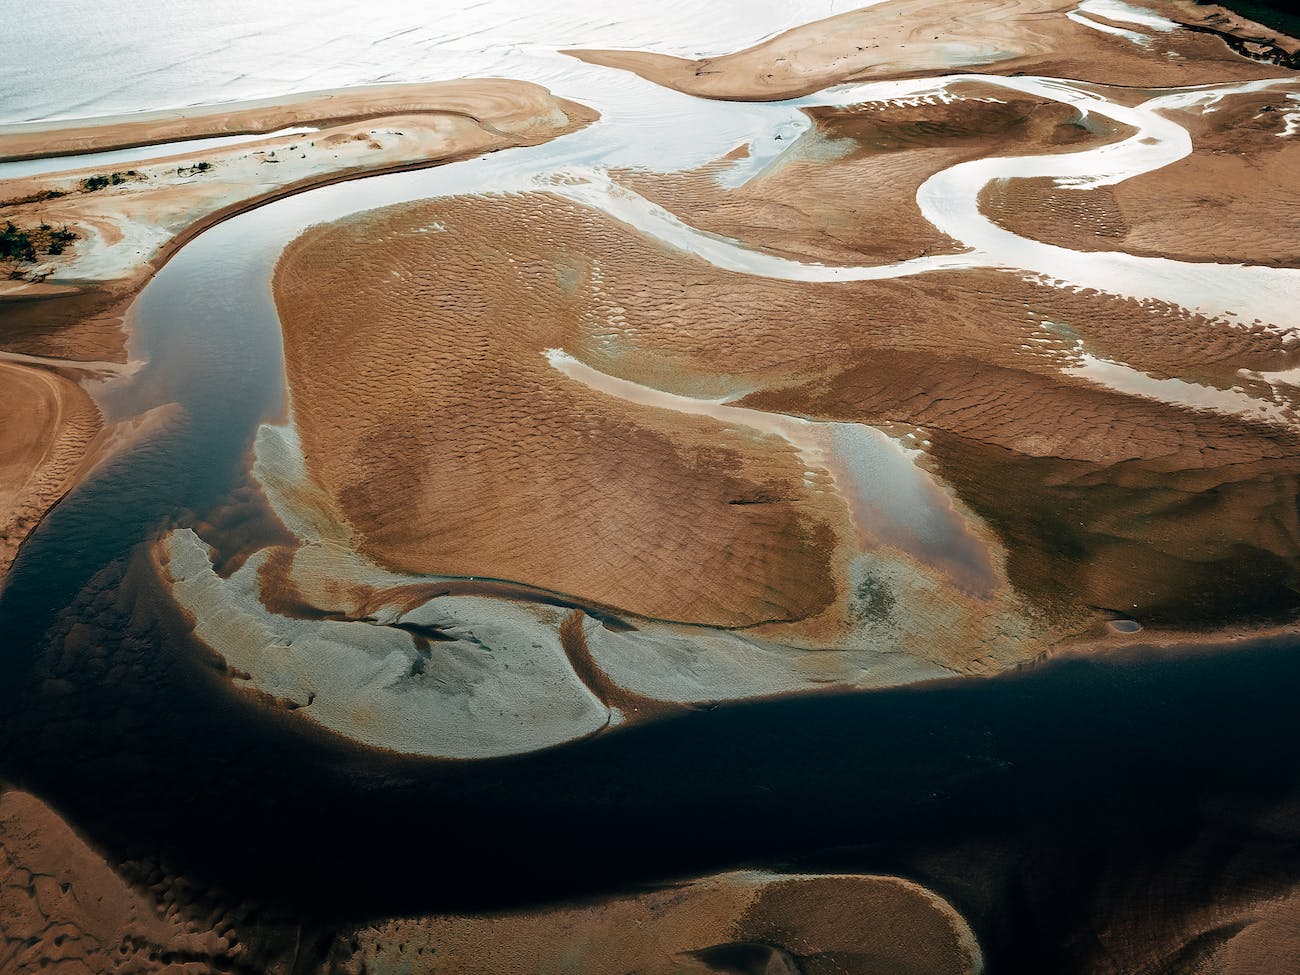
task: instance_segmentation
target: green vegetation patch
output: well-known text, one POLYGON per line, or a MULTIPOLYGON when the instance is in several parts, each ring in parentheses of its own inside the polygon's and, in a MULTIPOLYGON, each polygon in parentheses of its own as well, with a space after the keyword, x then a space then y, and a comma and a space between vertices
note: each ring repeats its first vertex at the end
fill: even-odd
POLYGON ((0 264, 7 265, 11 277, 21 277, 25 274, 22 265, 35 263, 41 255, 57 256, 64 252, 68 244, 78 239, 78 235, 64 226, 57 230, 45 222, 33 228, 20 228, 11 221, 6 221, 4 228, 0 232, 0 264))
POLYGON ((135 169, 111 173, 106 175, 102 174, 89 177, 81 181, 81 188, 88 192, 94 192, 110 186, 114 186, 144 178, 135 169))

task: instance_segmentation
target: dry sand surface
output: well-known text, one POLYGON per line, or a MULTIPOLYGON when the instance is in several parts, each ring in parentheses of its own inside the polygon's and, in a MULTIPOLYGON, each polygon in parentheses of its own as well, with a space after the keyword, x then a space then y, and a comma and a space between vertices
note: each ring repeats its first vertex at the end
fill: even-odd
POLYGON ((468 975, 631 975, 699 975, 744 972, 787 975, 973 975, 984 970, 978 944, 962 917, 940 898, 912 882, 890 877, 737 873, 719 875, 641 895, 620 897, 588 905, 482 918, 452 916, 394 920, 359 929, 335 947, 332 961, 339 975, 384 975, 445 969, 468 975))
MULTIPOLYGON (((1277 73, 1271 65, 1254 64, 1234 54, 1217 35, 1198 32, 1167 33, 1111 19, 1116 12, 1086 15, 1092 26, 1065 16, 1080 9, 1076 0, 1030 0, 1008 4, 1005 0, 963 0, 959 17, 954 17, 952 5, 941 0, 892 0, 792 29, 744 51, 695 60, 641 51, 577 50, 566 52, 585 61, 632 71, 656 83, 702 97, 738 100, 776 100, 807 94, 831 85, 857 81, 920 76, 965 68, 1001 74, 1020 72, 1124 85, 1184 85, 1262 77, 1277 73), (1145 48, 1154 32, 1155 43, 1176 53, 1176 58, 1155 57, 1145 48), (1143 42, 1107 32, 1108 26, 1146 38, 1143 42)), ((1143 6, 1174 21, 1202 22, 1207 15, 1190 5, 1156 2, 1143 6)), ((1246 27, 1236 27, 1254 36, 1257 25, 1246 27)))

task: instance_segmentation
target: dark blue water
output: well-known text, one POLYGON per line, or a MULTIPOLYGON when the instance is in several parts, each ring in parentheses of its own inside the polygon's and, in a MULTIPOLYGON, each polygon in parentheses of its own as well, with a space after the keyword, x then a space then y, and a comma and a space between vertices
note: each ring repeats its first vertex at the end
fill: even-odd
POLYGON ((1251 2, 1251 0, 1230 0, 1216 4, 1234 11, 1263 25, 1274 28, 1293 37, 1300 37, 1300 16, 1293 2, 1251 2))

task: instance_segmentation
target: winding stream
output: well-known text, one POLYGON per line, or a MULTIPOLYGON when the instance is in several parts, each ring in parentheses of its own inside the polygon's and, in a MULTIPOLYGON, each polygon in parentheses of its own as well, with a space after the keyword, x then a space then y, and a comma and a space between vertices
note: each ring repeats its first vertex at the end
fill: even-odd
MULTIPOLYGON (((27 543, 13 571, 0 612, 19 614, 16 624, 32 641, 83 586, 93 568, 113 561, 166 524, 183 524, 237 488, 256 429, 287 410, 278 323, 269 278, 282 249, 310 225, 389 204, 460 194, 545 190, 599 210, 652 238, 730 272, 825 283, 890 278, 948 269, 991 267, 1051 278, 1068 286, 1173 302, 1211 317, 1249 323, 1264 317, 1286 331, 1300 324, 1300 272, 1290 269, 1187 263, 1115 253, 1080 253, 1019 237, 990 222, 978 209, 979 191, 992 180, 1046 176, 1080 188, 1111 183, 1165 166, 1191 152, 1187 131, 1159 110, 1203 106, 1234 92, 1254 91, 1291 82, 1255 82, 1171 92, 1128 109, 1086 87, 1048 78, 962 75, 841 87, 782 103, 719 103, 682 95, 632 76, 556 56, 566 71, 558 93, 595 92, 602 119, 591 127, 543 146, 509 150, 450 166, 376 177, 319 188, 242 214, 202 234, 178 253, 147 286, 133 307, 130 358, 144 367, 100 385, 96 393, 110 422, 167 408, 163 436, 135 448, 59 506, 27 543), (1061 102, 1134 128, 1133 136, 1084 151, 1042 156, 992 157, 959 164, 933 175, 917 191, 918 206, 934 225, 966 246, 964 251, 879 266, 841 266, 798 262, 699 230, 610 180, 609 170, 632 167, 669 172, 696 167, 725 155, 738 144, 769 146, 777 134, 808 127, 801 108, 950 100, 969 82, 1061 102)), ((914 551, 964 580, 960 587, 986 593, 995 582, 979 546, 945 504, 917 507, 920 498, 936 497, 930 476, 907 461, 888 466, 894 486, 881 493, 878 433, 841 423, 833 435, 816 435, 817 463, 854 488, 842 488, 859 529, 914 551)), ((750 419, 798 443, 805 439, 799 418, 750 419)))
MULTIPOLYGON (((208 230, 175 254, 133 306, 130 358, 144 365, 95 389, 110 422, 159 410, 159 434, 115 457, 54 510, 24 546, 0 598, 0 706, 5 778, 33 784, 79 818, 96 839, 126 850, 150 841, 205 876, 332 917, 447 906, 496 905, 615 887, 751 859, 796 857, 801 850, 854 843, 847 862, 919 874, 979 921, 980 901, 965 882, 1028 834, 1050 877, 1067 876, 1086 842, 1122 858, 1136 848, 1163 850, 1146 832, 1209 794, 1232 793, 1243 809, 1272 802, 1276 762, 1254 746, 1262 740, 1290 755, 1298 744, 1287 691, 1300 676, 1288 641, 1267 641, 1181 658, 1060 662, 987 681, 954 681, 874 693, 744 704, 684 716, 511 760, 450 765, 376 753, 225 694, 206 663, 183 658, 165 631, 113 648, 130 676, 108 682, 46 642, 83 588, 113 591, 119 566, 139 543, 192 524, 246 482, 249 452, 260 428, 288 415, 281 344, 269 277, 283 248, 310 225, 389 204, 454 194, 546 190, 601 210, 637 231, 730 272, 808 281, 870 280, 955 268, 991 267, 1044 276, 1069 286, 1164 301, 1234 323, 1266 322, 1287 333, 1300 326, 1300 271, 1181 262, 1112 253, 1081 253, 1016 237, 978 212, 978 190, 995 179, 1049 176, 1083 187, 1114 182, 1170 164, 1191 150, 1187 132, 1159 111, 1254 87, 1250 84, 1162 95, 1130 109, 1081 86, 1047 78, 977 78, 982 83, 1064 102, 1138 129, 1129 139, 1075 154, 976 160, 936 173, 917 193, 923 215, 967 250, 880 267, 839 267, 788 260, 696 229, 609 180, 607 170, 636 166, 675 172, 807 126, 800 108, 939 94, 964 77, 849 87, 774 105, 709 103, 568 59, 543 60, 555 91, 601 109, 600 123, 552 143, 447 166, 327 186, 250 211, 208 230), (1219 782, 1197 781, 1207 761, 1227 770, 1219 782), (957 836, 976 838, 990 850, 957 849, 957 836), (179 794, 193 807, 178 817, 167 800, 179 794)), ((916 472, 898 468, 899 481, 918 484, 916 472)), ((1069 902, 1068 883, 1051 896, 1069 902)))

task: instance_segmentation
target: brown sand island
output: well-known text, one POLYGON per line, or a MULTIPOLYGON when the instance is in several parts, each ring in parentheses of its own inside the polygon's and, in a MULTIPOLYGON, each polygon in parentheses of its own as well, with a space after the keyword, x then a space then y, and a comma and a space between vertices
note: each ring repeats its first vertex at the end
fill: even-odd
MULTIPOLYGON (((1234 280, 1232 268, 1293 291, 1286 254, 1266 238, 1185 234, 1158 181, 1179 166, 1190 175, 1175 200, 1190 200, 1233 157, 1267 175, 1242 194, 1257 213, 1291 173, 1292 74, 1243 50, 1251 25, 1169 2, 1149 9, 1095 0, 1079 6, 980 4, 953 30, 919 34, 934 4, 888 3, 806 26, 695 69, 622 51, 620 65, 692 94, 761 100, 871 79, 860 95, 811 97, 795 140, 744 179, 731 179, 753 144, 685 172, 558 173, 548 187, 405 203, 309 230, 284 253, 273 282, 283 329, 291 422, 259 433, 253 472, 282 527, 262 551, 211 549, 203 534, 179 530, 155 548, 156 571, 239 680, 367 744, 451 758, 512 753, 705 701, 995 672, 1079 641, 1113 644, 1131 617, 1166 631, 1283 623, 1295 611, 1300 534, 1291 529, 1300 440, 1288 306, 1234 280), (1143 255, 1205 261, 1227 290, 1203 294, 1194 266, 1129 266, 1143 255), (1035 206, 1040 199, 1064 217, 1048 227, 1035 206), (1239 297, 1257 317, 1234 318, 1239 297)), ((495 81, 397 87, 133 119, 126 129, 58 123, 52 145, 63 152, 221 132, 262 133, 310 121, 322 130, 215 149, 198 161, 154 160, 98 180, 89 170, 11 182, 13 212, 28 225, 67 226, 77 238, 10 281, 6 369, 63 371, 40 388, 44 403, 77 390, 69 379, 121 367, 121 305, 176 246, 216 219, 309 185, 543 141, 591 121, 593 113, 523 83, 495 81)), ((49 404, 40 422, 65 438, 14 434, 15 541, 84 467, 92 416, 49 404)), ((31 155, 36 136, 9 131, 9 156, 31 155)))
POLYGON ((60 248, 44 242, 31 259, 7 262, 8 279, 0 283, 0 358, 8 416, 2 436, 12 441, 0 477, 0 496, 6 499, 0 523, 0 578, 25 535, 87 465, 99 425, 94 406, 73 380, 126 368, 122 314, 134 295, 175 250, 209 226, 260 203, 339 180, 442 163, 511 146, 536 144, 590 123, 595 114, 529 83, 490 79, 414 85, 389 85, 89 121, 0 126, 0 160, 59 155, 228 134, 258 134, 309 124, 317 132, 266 139, 126 164, 118 171, 74 170, 0 181, 0 217, 20 231, 42 236, 41 228, 65 229, 75 237, 60 248))
POLYGON ((1123 85, 1159 87, 1264 77, 1271 72, 1225 46, 1225 37, 1241 52, 1263 57, 1295 54, 1300 44, 1214 6, 1203 6, 1184 0, 1145 2, 1138 11, 1193 30, 1180 32, 1175 43, 1182 57, 1173 63, 1152 57, 1126 57, 1114 31, 1129 30, 1122 11, 1101 3, 1095 11, 1072 0, 964 0, 958 17, 944 0, 894 0, 797 27, 748 49, 717 57, 690 60, 651 52, 577 49, 566 52, 585 61, 634 72, 658 84, 701 97, 740 100, 775 100, 809 94, 834 84, 935 74, 960 69, 997 73, 1019 72, 1123 85))
MULTIPOLYGON (((1056 160, 1063 174, 1100 160, 1164 153, 1151 172, 1130 180, 1141 195, 1171 166, 1209 166, 1229 149, 1274 175, 1238 193, 1266 195, 1286 178, 1289 120, 1277 111, 1242 129, 1212 119, 1257 118, 1263 99, 1284 105, 1297 87, 1285 68, 1245 57, 1220 36, 1180 26, 1181 6, 1137 10, 1103 4, 1079 9, 987 10, 1002 50, 985 75, 866 90, 859 103, 807 105, 808 128, 776 160, 739 184, 722 178, 747 155, 743 147, 695 171, 560 176, 549 189, 404 203, 312 229, 284 253, 275 277, 293 422, 259 438, 256 473, 296 538, 223 581, 198 537, 177 534, 160 553, 179 600, 242 679, 337 730, 385 746, 461 757, 588 734, 610 723, 702 701, 1000 670, 1064 646, 1129 640, 1126 619, 1167 634, 1285 623, 1298 607, 1293 499, 1300 488, 1300 406, 1284 377, 1297 363, 1284 302, 1242 322, 1179 282, 1200 272, 1159 265, 1126 286, 1072 284, 1073 256, 1051 274, 1033 270, 1042 246, 1010 207, 1035 181, 983 178, 968 189, 976 211, 943 234, 928 186, 966 167, 1000 159, 1056 160), (506 661, 525 643, 561 706, 544 715, 502 663, 489 686, 456 666, 494 612, 504 627, 486 639, 506 661), (1066 71, 1060 49, 1122 84, 1020 81, 1016 70, 1066 71), (490 742, 477 722, 492 708, 531 715, 494 723, 490 742), (988 258, 962 237, 969 227, 1005 250, 988 258), (1162 104, 1161 92, 1214 82, 1215 90, 1162 104), (280 626, 299 634, 289 652, 274 651, 280 626), (1146 279, 1174 273, 1166 292, 1143 292, 1146 279), (362 641, 371 663, 346 649, 362 641)), ((743 56, 776 69, 793 37, 834 39, 801 61, 800 78, 770 90, 742 71, 727 96, 767 99, 859 77, 839 50, 897 7, 885 4, 783 35, 743 56)), ((1088 194, 1129 193, 1128 180, 1052 190, 1079 194, 1049 240, 1069 248, 1104 229, 1088 194)), ((1284 255, 1261 253, 1254 238, 1227 236, 1170 255, 1286 274, 1284 255)), ((879 62, 891 83, 934 65, 879 62)), ((1125 274, 1123 239, 1103 253, 1104 267, 1125 274)), ((1173 207, 1143 211, 1155 234, 1173 207)))

